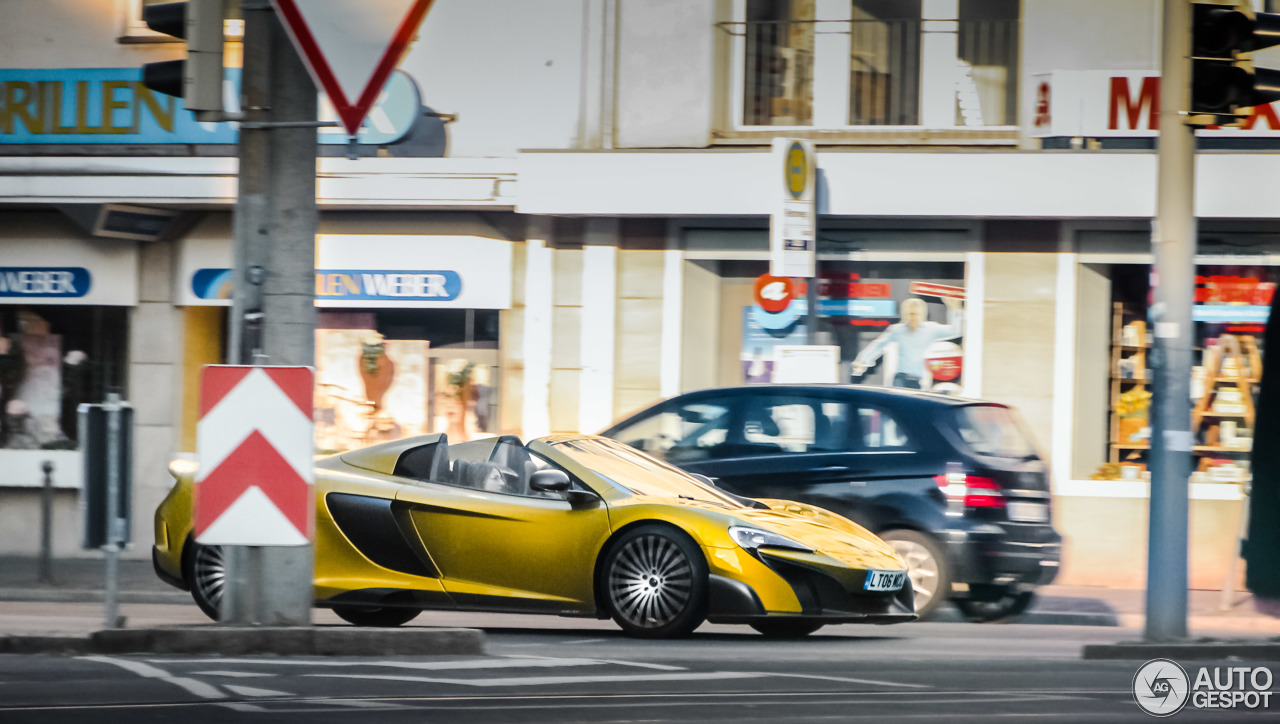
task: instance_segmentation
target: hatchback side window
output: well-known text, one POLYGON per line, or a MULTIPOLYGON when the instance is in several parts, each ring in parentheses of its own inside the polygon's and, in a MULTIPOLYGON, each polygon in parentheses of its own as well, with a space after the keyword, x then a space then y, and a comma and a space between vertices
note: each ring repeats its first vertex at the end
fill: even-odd
POLYGON ((863 449, 874 450, 912 449, 912 444, 905 429, 901 427, 893 416, 886 412, 877 408, 862 408, 858 410, 860 443, 863 449))
POLYGON ((731 404, 726 399, 709 399, 662 408, 654 413, 614 432, 612 436, 624 443, 674 464, 693 462, 719 457, 727 438, 731 404))
POLYGON ((818 452, 840 452, 847 449, 850 412, 847 403, 802 396, 771 396, 765 395, 749 403, 744 415, 742 435, 744 444, 741 455, 761 455, 779 452, 803 453, 818 452))

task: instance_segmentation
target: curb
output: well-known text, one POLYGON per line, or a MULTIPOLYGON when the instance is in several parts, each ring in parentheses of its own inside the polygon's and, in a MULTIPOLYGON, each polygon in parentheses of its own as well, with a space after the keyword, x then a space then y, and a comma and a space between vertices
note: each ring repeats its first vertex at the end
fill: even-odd
POLYGON ((449 628, 378 629, 343 626, 279 627, 237 627, 205 626, 102 630, 83 636, 61 635, 0 635, 0 654, 125 654, 129 653, 238 655, 271 653, 282 655, 351 656, 444 655, 484 655, 484 633, 477 629, 449 628))
MULTIPOLYGON (((98 589, 10 589, 0 590, 0 602, 59 603, 102 603, 105 598, 104 590, 98 589)), ((121 591, 117 593, 117 602, 128 604, 175 604, 192 603, 191 594, 176 590, 162 591, 121 591)))
POLYGON ((1169 643, 1125 642, 1114 644, 1087 645, 1083 647, 1082 658, 1086 660, 1149 660, 1157 658, 1165 658, 1187 660, 1219 660, 1234 659, 1280 661, 1280 637, 1262 641, 1228 641, 1205 639, 1193 642, 1169 643))

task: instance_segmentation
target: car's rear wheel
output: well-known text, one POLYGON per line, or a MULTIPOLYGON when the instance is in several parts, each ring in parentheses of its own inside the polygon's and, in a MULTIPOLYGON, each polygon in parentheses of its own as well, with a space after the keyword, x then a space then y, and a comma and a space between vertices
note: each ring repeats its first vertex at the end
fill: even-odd
POLYGON ((1013 619, 1025 612, 1034 601, 1034 591, 1015 591, 1007 589, 988 589, 987 587, 971 586, 971 597, 954 600, 955 604, 968 622, 987 623, 1013 619))
POLYGON ((922 620, 928 619, 948 597, 951 589, 951 582, 948 562, 941 548, 933 538, 918 531, 907 529, 884 531, 879 536, 891 545, 908 565, 908 575, 913 587, 916 614, 922 620))
POLYGON ((706 613, 708 571, 705 559, 695 543, 683 532, 662 525, 643 525, 625 532, 611 549, 603 566, 604 590, 609 612, 620 627, 629 635, 647 638, 679 637, 689 634, 704 621, 706 613))
POLYGON ((802 620, 765 620, 749 624, 752 628, 767 637, 774 638, 800 638, 813 633, 822 628, 824 624, 817 622, 802 620))
POLYGON ((224 552, 221 546, 210 546, 202 545, 192 540, 188 540, 184 557, 186 561, 187 580, 194 600, 203 612, 212 619, 216 621, 220 620, 220 611, 226 588, 227 573, 224 552))
POLYGON ((420 609, 411 608, 344 605, 336 605, 331 608, 337 616, 354 625, 364 627, 394 627, 402 625, 410 621, 421 613, 420 609))

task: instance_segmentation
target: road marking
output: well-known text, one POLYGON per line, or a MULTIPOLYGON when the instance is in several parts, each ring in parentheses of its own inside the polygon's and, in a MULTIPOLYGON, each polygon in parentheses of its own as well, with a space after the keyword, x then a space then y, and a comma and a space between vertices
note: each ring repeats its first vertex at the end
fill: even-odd
POLYGON ((265 678, 278 676, 277 674, 271 673, 261 673, 238 671, 228 671, 213 670, 209 671, 202 671, 192 672, 192 675, 209 676, 238 677, 242 677, 265 678))
POLYGON ((350 668, 364 666, 432 671, 497 669, 510 668, 554 668, 611 664, 668 671, 685 671, 683 667, 641 662, 632 662, 583 658, 559 658, 528 655, 460 661, 430 662, 384 661, 354 661, 259 659, 233 658, 225 659, 150 659, 156 663, 200 663, 205 664, 234 665, 299 666, 350 668))
POLYGON ((84 656, 80 659, 115 665, 145 678, 155 678, 163 680, 178 686, 195 695, 207 699, 223 699, 228 698, 226 694, 213 686, 190 678, 173 676, 162 670, 144 663, 103 656, 84 656))
POLYGON ((686 667, 643 662, 637 662, 617 660, 589 659, 571 659, 529 655, 509 655, 508 659, 531 660, 545 660, 549 662, 562 661, 581 661, 593 664, 609 664, 667 671, 686 671, 686 667))
POLYGON ((930 689, 935 688, 928 685, 891 682, 879 680, 873 680, 856 678, 792 673, 782 673, 775 672, 768 674, 773 676, 831 681, 864 684, 879 686, 930 689))
POLYGON ((234 693, 242 696, 251 697, 266 697, 293 696, 288 692, 235 685, 225 684, 225 688, 234 693))
POLYGON ((586 639, 567 641, 559 642, 559 645, 573 645, 593 643, 602 642, 606 640, 601 638, 590 638, 586 639))
POLYGON ((657 674, 521 677, 469 679, 349 674, 310 674, 305 676, 324 678, 362 679, 450 684, 466 686, 491 687, 537 686, 590 683, 627 683, 669 681, 696 681, 761 678, 769 675, 753 672, 685 672, 681 673, 657 674))
POLYGON ((259 712, 266 711, 265 708, 257 705, 243 702, 233 702, 229 703, 221 703, 220 706, 237 711, 246 712, 259 712))

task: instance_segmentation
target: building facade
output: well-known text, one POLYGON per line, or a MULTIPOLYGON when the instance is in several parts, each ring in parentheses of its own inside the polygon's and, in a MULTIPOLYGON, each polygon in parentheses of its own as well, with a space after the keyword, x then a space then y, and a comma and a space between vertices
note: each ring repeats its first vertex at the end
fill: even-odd
MULTIPOLYGON (((635 3, 612 0, 436 0, 409 53, 364 127, 354 160, 342 139, 322 132, 317 164, 318 446, 324 450, 435 429, 457 436, 591 430, 656 399, 686 390, 763 380, 772 344, 805 332, 762 333, 753 311, 753 283, 768 270, 775 136, 813 141, 819 170, 817 253, 822 297, 818 336, 840 350, 842 380, 891 384, 898 360, 859 358, 910 297, 922 299, 932 322, 949 321, 943 296, 964 297, 962 334, 926 355, 935 389, 1015 404, 1053 467, 1057 525, 1065 536, 1063 582, 1140 587, 1145 573, 1145 325, 1155 204, 1160 5, 1156 0, 651 0, 635 3)), ((236 165, 234 124, 206 124, 137 84, 140 63, 180 56, 181 49, 139 27, 140 0, 22 3, 0 33, 0 280, 0 333, 9 341, 0 385, 6 409, 0 485, 0 552, 35 551, 40 462, 55 459, 57 552, 71 555, 78 547, 76 444, 70 410, 117 387, 135 408, 134 555, 145 556, 152 510, 168 488, 167 460, 193 453, 199 367, 224 360, 236 165)), ((1203 131, 1197 168, 1199 425, 1192 493, 1192 584, 1206 589, 1228 582, 1236 544, 1252 419, 1237 412, 1255 381, 1262 325, 1280 261, 1279 225, 1267 180, 1280 174, 1280 120, 1265 106, 1245 129, 1203 131)), ((231 23, 228 65, 238 52, 231 23)), ((234 105, 237 72, 226 81, 234 105)))

